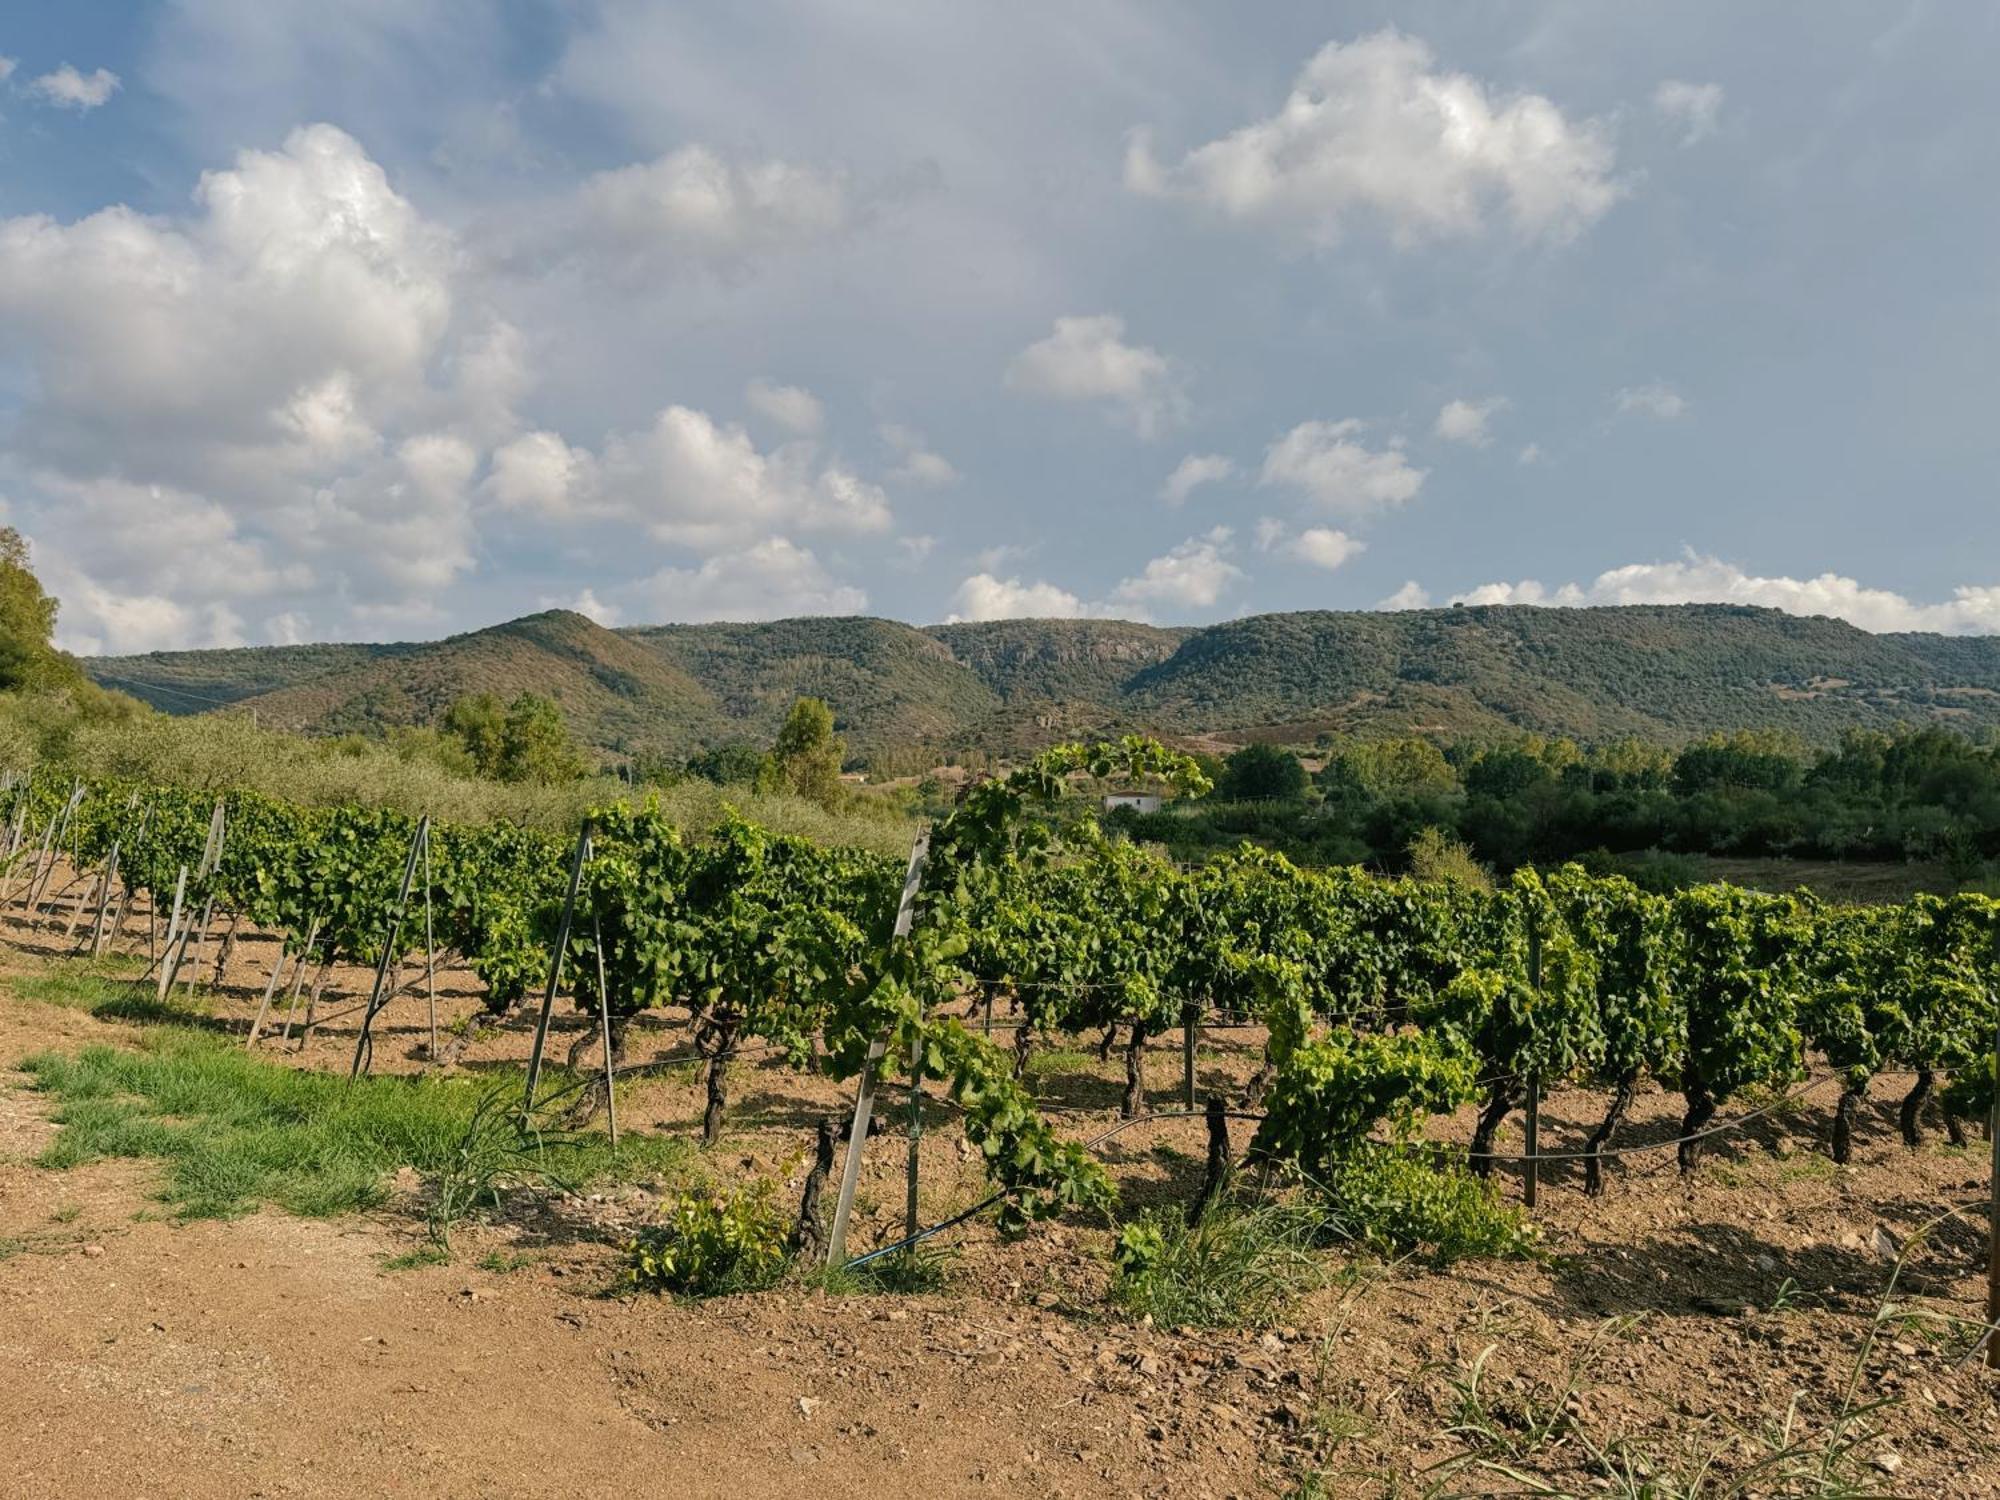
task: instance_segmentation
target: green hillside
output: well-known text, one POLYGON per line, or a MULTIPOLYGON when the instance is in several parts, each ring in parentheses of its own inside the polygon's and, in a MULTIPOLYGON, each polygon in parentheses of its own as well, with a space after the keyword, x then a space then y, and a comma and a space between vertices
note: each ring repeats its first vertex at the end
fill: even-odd
POLYGON ((1013 621, 924 628, 868 617, 609 629, 559 610, 431 643, 263 648, 88 660, 98 679, 179 713, 226 704, 253 705, 266 721, 315 733, 376 732, 389 725, 433 722, 462 694, 536 692, 558 700, 582 741, 607 752, 677 756, 732 739, 766 743, 797 696, 825 697, 855 755, 880 761, 943 749, 1011 754, 1067 736, 1119 730, 1309 741, 1321 732, 1501 735, 1529 731, 1599 740, 1632 735, 1669 744, 1717 729, 1773 726, 1826 745, 1850 727, 1929 721, 1973 731, 2000 724, 2000 639, 1870 634, 1839 621, 1736 606, 1694 605, 1583 609, 1472 607, 1403 612, 1307 612, 1250 617, 1209 627, 1162 628, 1118 621, 1013 621))

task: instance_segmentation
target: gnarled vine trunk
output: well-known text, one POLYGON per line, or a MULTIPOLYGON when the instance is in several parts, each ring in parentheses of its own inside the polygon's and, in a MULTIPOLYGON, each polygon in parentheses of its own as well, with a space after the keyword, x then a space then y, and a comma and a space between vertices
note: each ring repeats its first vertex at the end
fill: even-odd
POLYGON ((829 1115, 820 1120, 816 1131, 814 1161, 805 1180, 793 1236, 794 1247, 800 1261, 810 1264, 824 1254, 826 1229, 821 1217, 819 1205, 834 1162, 836 1137, 836 1121, 829 1115))
POLYGON ((1922 1142, 1921 1112, 1933 1093, 1935 1080, 1933 1070, 1927 1066, 1919 1066, 1916 1071, 1916 1080, 1908 1095, 1903 1099, 1899 1112, 1899 1124, 1903 1142, 1910 1148, 1917 1148, 1922 1142))
POLYGON ((702 1138, 703 1146, 713 1146, 720 1137, 726 1102, 726 1089, 730 1058, 741 1022, 733 1018, 717 1018, 707 1032, 704 1050, 709 1059, 706 1083, 706 1104, 703 1117, 702 1138))
POLYGON ((1840 1096, 1836 1108, 1831 1137, 1831 1157, 1838 1164, 1845 1165, 1851 1161, 1853 1125, 1860 1106, 1867 1097, 1868 1080, 1863 1080, 1860 1084, 1846 1087, 1840 1096))
POLYGON ((1208 1139, 1207 1161, 1203 1183, 1199 1193, 1187 1209, 1187 1223, 1191 1227, 1197 1224, 1225 1190, 1233 1170, 1233 1157, 1229 1137, 1227 1116, 1222 1098, 1218 1095, 1210 1095, 1206 1108, 1206 1120, 1208 1139))
POLYGON ((1619 1078, 1613 1099, 1603 1120, 1587 1141, 1585 1163, 1585 1190, 1589 1197, 1601 1196, 1603 1191, 1603 1152, 1609 1148, 1616 1130, 1630 1107, 1636 1090, 1637 1074, 1635 1070, 1619 1078))
POLYGON ((1499 1127, 1518 1101, 1511 1081, 1502 1079, 1493 1084, 1487 1101, 1478 1118, 1470 1147, 1469 1164, 1474 1174, 1482 1178, 1489 1175, 1493 1167, 1492 1146, 1499 1127))
POLYGON ((1716 1114, 1717 1102, 1705 1083, 1692 1079, 1684 1089, 1687 1106, 1680 1128, 1681 1139, 1677 1151, 1679 1170, 1684 1174, 1692 1172, 1698 1160, 1701 1142, 1690 1138, 1701 1131, 1716 1114))
MULTIPOLYGON (((565 1117, 564 1128, 575 1130, 588 1126, 609 1103, 609 1094, 605 1073, 601 1069, 590 1077, 565 1117)), ((626 1036, 631 1019, 630 1015, 614 1013, 610 1018, 611 1057, 609 1066, 614 1073, 626 1060, 626 1036)), ((566 1063, 571 1072, 579 1070, 590 1051, 600 1044, 600 1025, 594 1025, 570 1047, 566 1063)))
POLYGON ((1100 1062, 1108 1061, 1116 1042, 1118 1031, 1118 1023, 1114 1022, 1106 1027, 1098 1048, 1098 1058, 1100 1062))
POLYGON ((1144 1074, 1147 1027, 1145 1021, 1135 1021, 1131 1026, 1131 1034, 1126 1050, 1126 1087, 1121 1110, 1122 1118, 1136 1118, 1143 1108, 1145 1080, 1144 1074))
POLYGON ((1014 1041, 1014 1057, 1012 1075, 1016 1080, 1022 1079, 1025 1075, 1032 1046, 1033 1027, 1024 1014, 1018 1024, 1014 1041))

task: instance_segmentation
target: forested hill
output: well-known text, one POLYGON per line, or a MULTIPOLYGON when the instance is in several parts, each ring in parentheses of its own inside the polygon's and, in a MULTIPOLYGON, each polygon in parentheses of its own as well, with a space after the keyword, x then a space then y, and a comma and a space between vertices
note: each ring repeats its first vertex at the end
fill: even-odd
POLYGON ((184 652, 86 660, 96 678, 175 713, 253 705, 266 722, 325 734, 435 721, 458 695, 532 691, 558 700, 582 741, 607 751, 672 757, 733 740, 767 743, 797 696, 825 697, 855 754, 882 762, 940 750, 1016 751, 1064 736, 1127 729, 1177 736, 1269 737, 1308 742, 1322 732, 1423 732, 1455 737, 1534 731, 1596 741, 1630 735, 1672 744, 1719 728, 1776 727, 1825 744, 1849 727, 1938 722, 1973 731, 2000 724, 2000 639, 1871 634, 1839 621, 1738 606, 1690 605, 1578 609, 1468 607, 1406 612, 1306 612, 1249 617, 1209 627, 1162 628, 1119 621, 1014 621, 919 628, 870 617, 608 629, 558 610, 436 642, 184 652))

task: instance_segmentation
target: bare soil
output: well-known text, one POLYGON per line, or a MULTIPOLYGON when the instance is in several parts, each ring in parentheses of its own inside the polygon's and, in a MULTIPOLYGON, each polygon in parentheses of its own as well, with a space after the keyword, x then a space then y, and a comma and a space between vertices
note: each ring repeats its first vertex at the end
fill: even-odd
MULTIPOLYGON (((161 1213, 156 1163, 118 1161, 58 1172, 34 1164, 57 1130, 22 1074, 0 1071, 0 1487, 8 1496, 525 1495, 1248 1496, 1302 1492, 1345 1495, 1735 1493, 1670 1486, 1708 1456, 1738 1475, 1778 1448, 1820 1444, 1843 1408, 1861 1412, 1840 1469, 1858 1488, 1783 1486, 1772 1464, 1749 1494, 2000 1495, 2000 1380, 1961 1362, 1983 1315, 1986 1145, 1902 1147, 1887 1100, 1862 1114, 1851 1167, 1825 1159, 1831 1089, 1717 1139, 1700 1171, 1682 1180, 1666 1150, 1620 1158, 1595 1202, 1567 1163, 1545 1165, 1537 1214, 1550 1254, 1541 1261, 1385 1265, 1357 1258, 1274 1328, 1211 1333, 1133 1325, 1106 1305, 1108 1229, 1059 1223, 1007 1244, 978 1222, 962 1231, 948 1289, 917 1297, 835 1296, 796 1287, 696 1304, 615 1292, 620 1238, 656 1210, 649 1188, 510 1210, 461 1234, 454 1264, 388 1268, 422 1239, 413 1195, 373 1215, 314 1221, 265 1210, 234 1221, 175 1222, 161 1213), (1620 1464, 1657 1478, 1654 1491, 1610 1484, 1620 1464)), ((852 1096, 767 1056, 735 1066, 727 1130, 702 1167, 720 1180, 762 1173, 798 1192, 814 1123, 852 1096)), ((60 932, 30 931, 15 907, 0 927, 0 1069, 39 1049, 138 1043, 143 1027, 15 995, 14 982, 59 960, 60 932)), ((1129 1204, 1190 1198, 1201 1172, 1201 1122, 1172 1119, 1125 1132, 1103 1153, 1129 1204)), ((1036 1083, 1081 1136, 1116 1121, 1122 1059, 1099 1065, 1087 1038, 1036 1083)), ((346 1069, 369 974, 335 972, 310 1047, 266 1040, 259 1052, 301 1067, 346 1069)), ((703 1091, 691 1068, 620 1086, 625 1127, 698 1136, 703 1091)), ((943 1107, 927 1111, 923 1210, 938 1217, 978 1199, 982 1182, 943 1107)), ((205 1025, 245 1035, 276 945, 262 936, 240 942, 221 986, 200 993, 205 1025)), ((901 1129, 870 1147, 854 1239, 880 1244, 901 1228, 901 1129)), ((428 1028, 420 976, 378 1023, 377 1071, 423 1068, 428 1028)), ((1252 1073, 1262 1038, 1225 1031, 1203 1045, 1201 1088, 1236 1089, 1252 1073)), ((1557 1093, 1542 1115, 1543 1150, 1576 1150, 1603 1109, 1599 1094, 1557 1093)), ((1635 1105, 1626 1143, 1671 1139, 1680 1101, 1654 1091, 1635 1105)), ((467 1051, 473 1069, 524 1058, 529 1026, 518 1021, 467 1051)), ((675 1054, 685 1035, 673 1017, 635 1028, 628 1061, 675 1054)), ((479 1009, 477 981, 452 968, 439 987, 446 1024, 479 1009)), ((1150 1103, 1174 1108, 1178 1049, 1161 1045, 1152 1062, 1150 1103)), ((564 1015, 555 1057, 581 1032, 564 1015)))

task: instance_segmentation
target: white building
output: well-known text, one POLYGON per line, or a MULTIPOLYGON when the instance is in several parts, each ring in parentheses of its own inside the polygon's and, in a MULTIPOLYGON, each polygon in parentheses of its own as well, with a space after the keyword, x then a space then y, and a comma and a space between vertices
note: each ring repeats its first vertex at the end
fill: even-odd
POLYGON ((1128 808, 1139 813, 1155 813, 1161 810, 1162 801, 1158 794, 1135 792, 1115 792, 1103 796, 1103 812, 1108 813, 1121 808, 1128 808))

